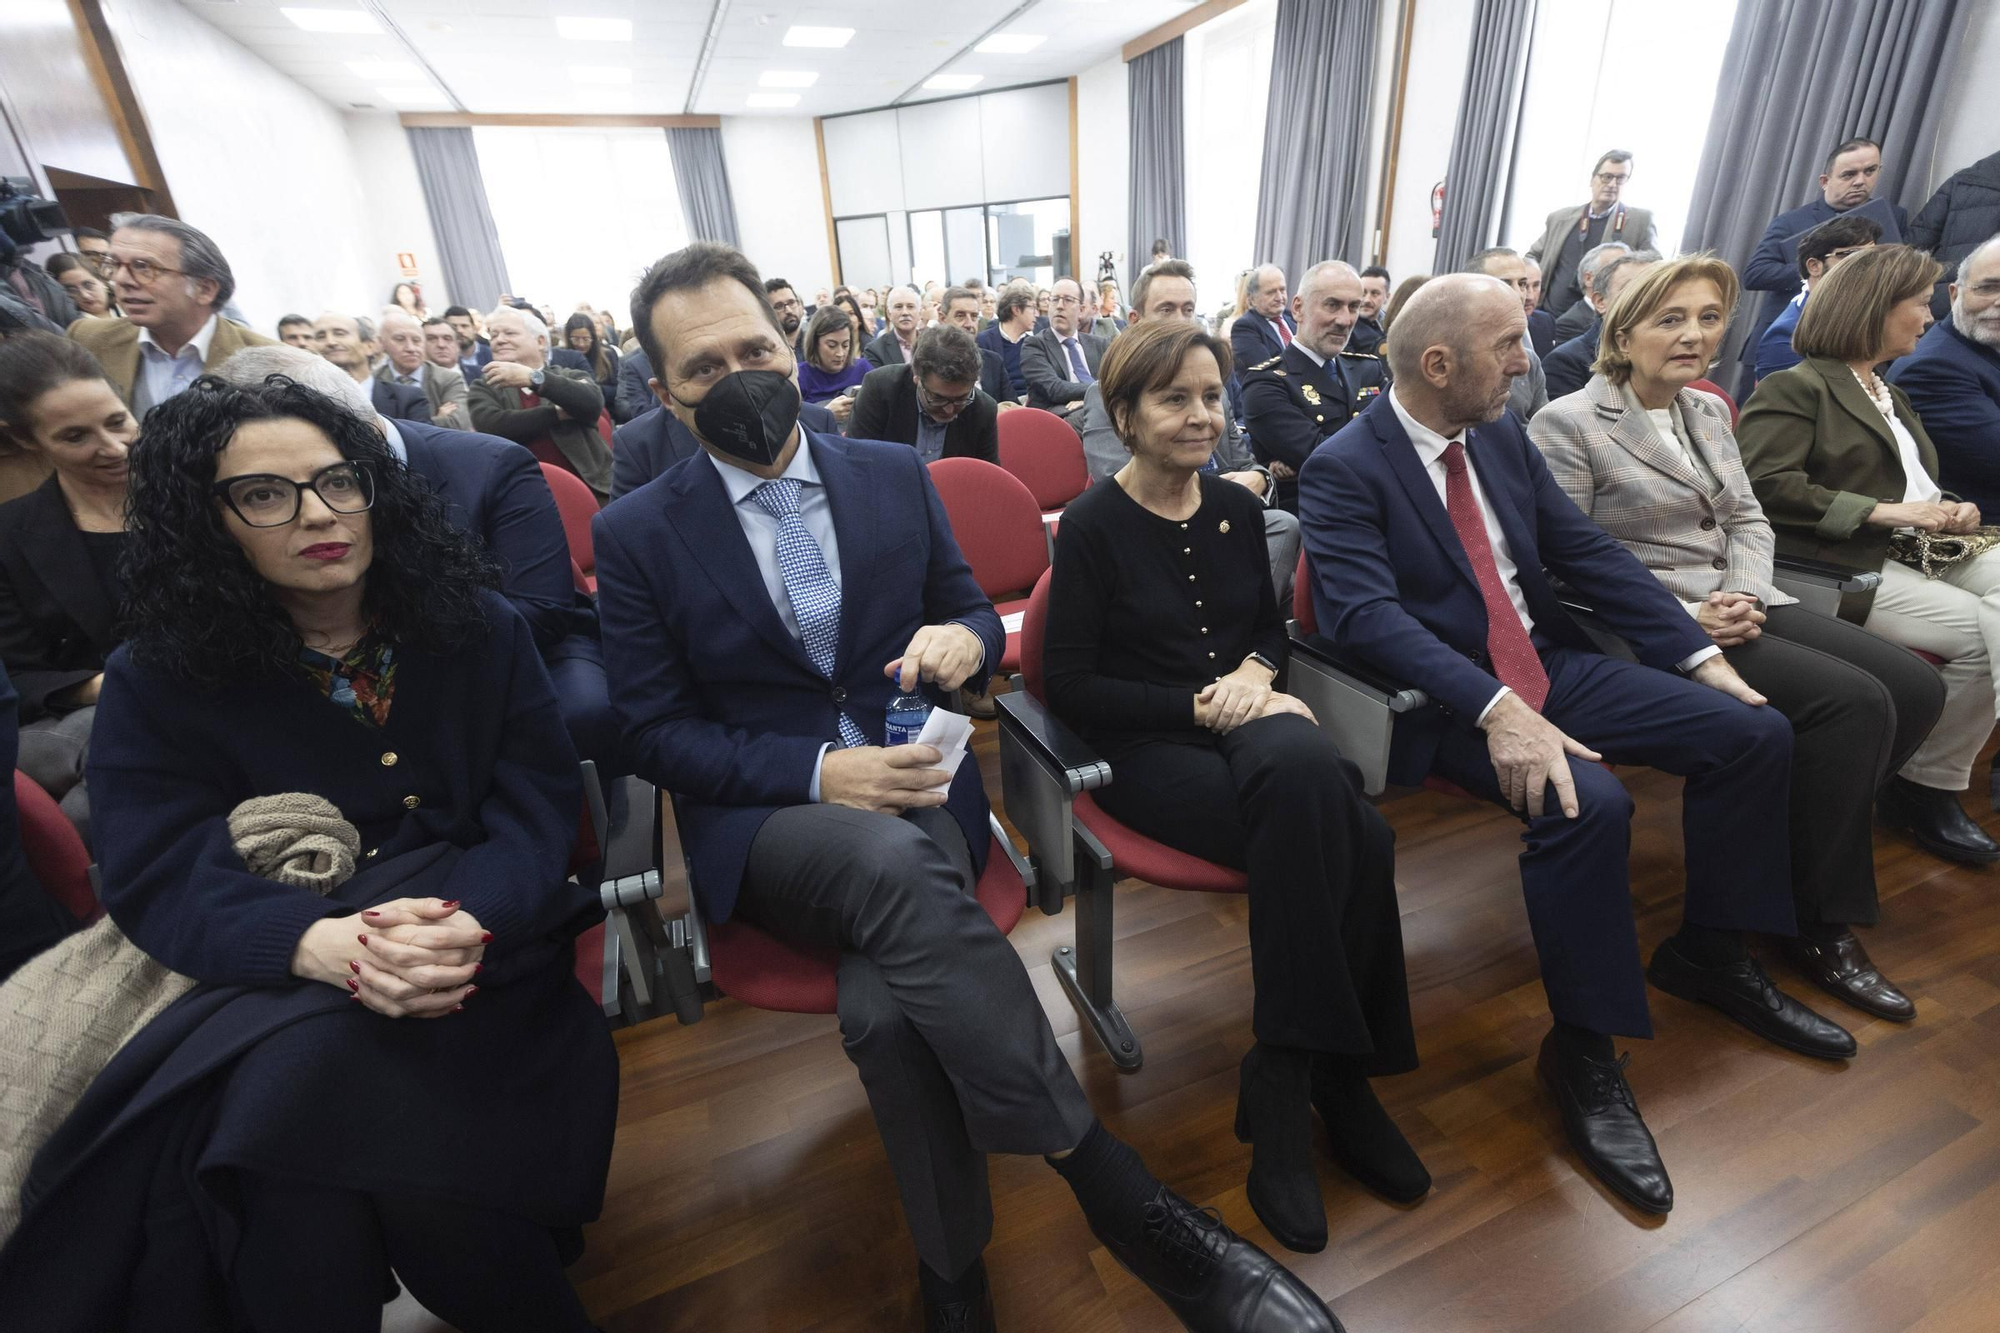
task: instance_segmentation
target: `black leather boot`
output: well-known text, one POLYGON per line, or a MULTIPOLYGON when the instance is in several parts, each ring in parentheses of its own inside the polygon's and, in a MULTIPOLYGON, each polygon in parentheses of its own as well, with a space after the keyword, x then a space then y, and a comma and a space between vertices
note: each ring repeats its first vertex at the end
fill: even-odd
POLYGON ((1312 1072, 1312 1103, 1325 1125, 1329 1149, 1335 1161, 1358 1182, 1399 1205, 1416 1202, 1427 1195, 1433 1182, 1423 1163, 1374 1094, 1370 1081, 1354 1068, 1354 1062, 1325 1055, 1314 1056, 1312 1072))
POLYGON ((1987 864, 2000 860, 2000 846, 1964 812, 1957 793, 1916 784, 1899 776, 1891 778, 1878 796, 1877 813, 1884 824, 1903 832, 1926 851, 1945 860, 1969 864, 1987 864))
POLYGON ((1260 1042, 1247 1053, 1241 1063, 1236 1131, 1239 1141, 1254 1146, 1246 1193, 1256 1215, 1275 1239, 1291 1250, 1310 1253, 1322 1251, 1327 1243, 1327 1222, 1311 1146, 1311 1052, 1296 1048, 1268 1046, 1260 1042))

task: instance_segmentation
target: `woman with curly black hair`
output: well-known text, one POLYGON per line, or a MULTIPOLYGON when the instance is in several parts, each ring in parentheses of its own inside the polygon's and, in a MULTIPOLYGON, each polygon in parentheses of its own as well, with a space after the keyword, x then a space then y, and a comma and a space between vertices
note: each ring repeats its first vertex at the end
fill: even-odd
POLYGON ((152 959, 200 984, 140 1030, 101 1073, 34 1163, 21 1223, 0 1257, 0 1326, 85 1330, 117 1327, 375 1331, 394 1272, 431 1311, 466 1332, 590 1327, 562 1270, 600 1206, 615 1114, 617 1066, 601 1017, 573 975, 572 937, 602 914, 594 896, 564 879, 580 808, 577 762, 527 626, 494 589, 495 568, 372 430, 325 396, 278 378, 245 390, 208 378, 154 410, 132 462, 133 501, 126 569, 129 638, 106 664, 89 777, 98 811, 102 898, 114 923, 152 959), (253 872, 244 811, 323 801, 301 826, 324 842, 330 884, 311 893, 253 872))

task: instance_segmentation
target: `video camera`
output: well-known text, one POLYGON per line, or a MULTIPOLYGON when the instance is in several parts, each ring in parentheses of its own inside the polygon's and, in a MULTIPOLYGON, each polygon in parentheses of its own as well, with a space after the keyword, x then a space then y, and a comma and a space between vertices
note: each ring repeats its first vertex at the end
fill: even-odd
POLYGON ((29 176, 0 177, 0 231, 10 243, 4 249, 23 248, 43 243, 72 230, 61 205, 42 198, 35 192, 35 183, 29 176))

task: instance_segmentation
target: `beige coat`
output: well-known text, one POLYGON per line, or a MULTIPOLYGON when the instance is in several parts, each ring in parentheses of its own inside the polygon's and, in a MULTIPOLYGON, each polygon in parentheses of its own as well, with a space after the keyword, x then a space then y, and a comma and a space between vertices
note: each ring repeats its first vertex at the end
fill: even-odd
POLYGON ((1611 536, 1620 542, 1684 602, 1700 601, 1713 591, 1745 591, 1771 606, 1795 601, 1772 586, 1774 534, 1753 492, 1731 431, 1727 405, 1711 394, 1683 387, 1671 405, 1711 477, 1695 469, 1675 439, 1661 439, 1643 407, 1603 376, 1595 374, 1582 390, 1554 401, 1535 416, 1528 429, 1558 485, 1611 536))
MULTIPOLYGON (((129 407, 139 368, 138 327, 122 317, 86 317, 71 325, 67 335, 94 355, 129 407)), ((213 374, 235 352, 249 346, 274 345, 275 341, 231 320, 218 316, 217 327, 204 362, 204 370, 213 374)))

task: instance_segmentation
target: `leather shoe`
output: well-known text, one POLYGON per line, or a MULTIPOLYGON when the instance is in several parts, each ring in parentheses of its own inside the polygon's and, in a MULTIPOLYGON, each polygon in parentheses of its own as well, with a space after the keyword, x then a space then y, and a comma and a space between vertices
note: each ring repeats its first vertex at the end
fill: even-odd
POLYGON ((1682 999, 1710 1005, 1764 1039, 1800 1054, 1831 1060, 1850 1059, 1858 1050, 1852 1034, 1779 990, 1757 962, 1746 955, 1740 962, 1717 967, 1702 967, 1683 956, 1670 938, 1657 948, 1648 968, 1648 979, 1660 989, 1682 999))
POLYGON ((1343 1325, 1311 1289, 1277 1261, 1227 1227, 1213 1209, 1198 1209, 1163 1185, 1145 1206, 1141 1234, 1127 1239, 1092 1228, 1115 1260, 1150 1289, 1190 1333, 1344 1333, 1343 1325))
POLYGON ((1278 1242, 1294 1252, 1317 1253, 1327 1244, 1327 1220, 1311 1146, 1310 1053, 1299 1048, 1275 1048, 1258 1043, 1244 1056, 1240 1069, 1239 1096, 1235 1130, 1239 1142, 1255 1145, 1245 1193, 1259 1220, 1278 1242))
POLYGON ((1369 1080, 1351 1071, 1351 1063, 1320 1055, 1312 1062, 1311 1101, 1325 1125, 1330 1156, 1354 1179, 1390 1201, 1401 1204, 1413 1203, 1427 1196, 1433 1180, 1419 1157, 1375 1096, 1369 1080))
POLYGON ((936 1305, 927 1298, 924 1303, 924 1333, 998 1333, 990 1285, 982 1280, 979 1295, 975 1298, 936 1305))
POLYGON ((1891 778, 1878 795, 1877 814, 1883 823, 1904 833, 1926 851, 1945 860, 1968 864, 1987 864, 2000 860, 2000 845, 1966 814, 1956 793, 1916 784, 1898 776, 1891 778))
POLYGON ((1802 936, 1782 941, 1782 950, 1792 965, 1822 990, 1871 1015, 1896 1022, 1909 1022, 1916 1014, 1915 1004, 1881 974, 1852 930, 1844 930, 1837 939, 1821 941, 1802 936))
POLYGON ((1667 1214, 1673 1206, 1673 1189, 1654 1140, 1641 1117, 1624 1072, 1630 1054, 1611 1063, 1580 1054, 1564 1055, 1552 1031, 1543 1040, 1536 1068, 1559 1109, 1566 1136, 1584 1165, 1613 1193, 1635 1208, 1654 1214, 1667 1214))

